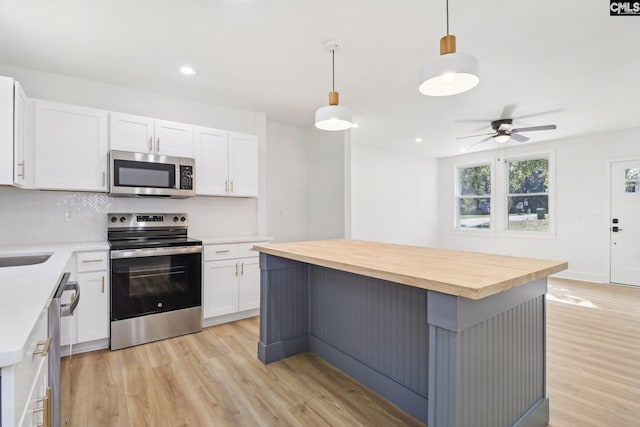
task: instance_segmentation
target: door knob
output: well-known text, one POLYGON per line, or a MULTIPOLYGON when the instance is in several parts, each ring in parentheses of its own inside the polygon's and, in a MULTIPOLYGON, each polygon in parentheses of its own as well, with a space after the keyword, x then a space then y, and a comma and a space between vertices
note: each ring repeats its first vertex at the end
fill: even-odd
POLYGON ((613 231, 611 232, 617 232, 622 231, 624 230, 616 226, 613 226, 611 230, 613 231))

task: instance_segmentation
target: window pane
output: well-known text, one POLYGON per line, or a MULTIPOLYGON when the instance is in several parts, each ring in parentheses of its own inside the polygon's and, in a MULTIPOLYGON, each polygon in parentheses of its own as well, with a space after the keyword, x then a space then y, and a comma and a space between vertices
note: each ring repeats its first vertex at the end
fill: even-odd
POLYGON ((460 191, 459 195, 489 195, 491 192, 491 172, 489 164, 483 166, 479 166, 459 169, 459 181, 460 191))
POLYGON ((630 168, 625 170, 625 174, 626 180, 640 180, 640 168, 630 168))
POLYGON ((532 160, 513 161, 509 162, 509 193, 544 193, 548 191, 548 182, 549 178, 548 169, 548 159, 536 159, 532 160))
POLYGON ((548 195, 542 195, 540 196, 514 196, 508 197, 508 213, 509 217, 508 224, 508 229, 514 231, 549 231, 549 223, 548 216, 549 210, 548 195))
POLYGON ((636 182, 627 182, 626 181, 625 192, 629 193, 633 193, 640 192, 640 183, 636 182))
POLYGON ((490 198, 463 198, 459 198, 459 227, 464 228, 490 228, 490 198))

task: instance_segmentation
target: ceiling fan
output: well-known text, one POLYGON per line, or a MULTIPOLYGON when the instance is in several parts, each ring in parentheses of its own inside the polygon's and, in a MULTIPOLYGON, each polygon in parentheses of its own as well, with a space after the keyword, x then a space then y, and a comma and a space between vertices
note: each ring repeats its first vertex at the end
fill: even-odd
POLYGON ((489 135, 488 137, 471 145, 471 147, 487 141, 493 138, 498 143, 505 143, 512 139, 521 143, 530 140, 529 138, 520 134, 520 133, 524 132, 548 130, 552 130, 557 128, 556 124, 518 128, 512 128, 513 119, 499 119, 491 122, 491 127, 494 131, 494 132, 482 134, 459 137, 455 139, 461 139, 489 135))

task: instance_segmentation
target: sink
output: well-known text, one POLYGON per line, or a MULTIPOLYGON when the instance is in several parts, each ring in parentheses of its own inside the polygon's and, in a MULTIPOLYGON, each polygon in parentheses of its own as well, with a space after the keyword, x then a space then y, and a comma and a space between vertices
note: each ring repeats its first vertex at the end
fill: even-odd
POLYGON ((0 256, 0 268, 5 267, 22 266, 38 264, 43 263, 48 260, 51 256, 51 254, 39 254, 35 255, 22 255, 4 256, 0 256))

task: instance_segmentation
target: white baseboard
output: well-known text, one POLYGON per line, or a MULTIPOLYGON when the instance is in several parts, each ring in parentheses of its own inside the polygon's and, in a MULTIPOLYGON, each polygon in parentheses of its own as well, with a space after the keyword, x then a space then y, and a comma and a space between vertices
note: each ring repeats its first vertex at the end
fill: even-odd
POLYGON ((552 275, 549 277, 556 278, 560 278, 572 280, 588 282, 601 284, 605 283, 609 283, 608 279, 600 275, 588 273, 577 272, 566 270, 552 275))
POLYGON ((259 315, 259 308, 254 309, 236 313, 232 313, 227 315, 218 316, 210 318, 203 319, 202 324, 203 328, 231 322, 247 318, 254 317, 259 315))
POLYGON ((72 354, 77 354, 94 351, 105 349, 109 348, 110 344, 109 338, 102 339, 93 341, 77 344, 61 346, 61 356, 67 356, 71 353, 69 352, 71 346, 72 354))

